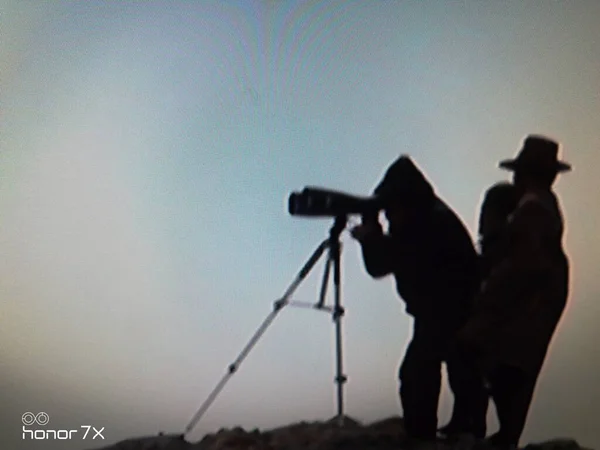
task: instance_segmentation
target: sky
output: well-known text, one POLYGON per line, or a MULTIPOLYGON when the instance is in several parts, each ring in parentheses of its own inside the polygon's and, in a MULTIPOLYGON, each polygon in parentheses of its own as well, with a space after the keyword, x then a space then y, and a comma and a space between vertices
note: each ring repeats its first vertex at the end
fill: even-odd
MULTIPOLYGON (((0 9, 0 440, 7 449, 95 448, 134 436, 181 432, 294 279, 299 269, 328 233, 331 220, 291 217, 286 209, 289 194, 309 184, 367 196, 393 159, 408 153, 463 220, 474 238, 482 191, 509 175, 496 167, 499 160, 515 155, 527 133, 545 133, 561 142, 561 156, 575 167, 556 186, 567 222, 565 245, 573 266, 570 297, 537 387, 522 442, 570 436, 587 447, 600 448, 600 393, 597 352, 600 284, 597 271, 600 255, 597 233, 600 153, 600 3, 591 0, 521 2, 437 1, 261 1, 137 2, 1 1, 0 9), (44 411, 50 419, 47 429, 80 429, 71 442, 23 441, 21 415, 44 411), (103 430, 104 440, 82 439, 84 424, 103 430)), ((329 419, 336 414, 334 325, 329 313, 288 306, 277 316, 188 438, 193 441, 222 427, 269 428, 294 422, 329 419)), ((401 413, 397 392, 397 370, 413 326, 391 279, 373 280, 364 271, 358 246, 345 231, 342 237, 343 352, 345 413, 365 423, 401 413)), ((293 295, 296 301, 316 303, 323 270, 323 259, 293 295)), ((451 397, 445 383, 440 402, 440 425, 449 419, 451 397)), ((490 431, 497 426, 493 406, 489 415, 490 431)))

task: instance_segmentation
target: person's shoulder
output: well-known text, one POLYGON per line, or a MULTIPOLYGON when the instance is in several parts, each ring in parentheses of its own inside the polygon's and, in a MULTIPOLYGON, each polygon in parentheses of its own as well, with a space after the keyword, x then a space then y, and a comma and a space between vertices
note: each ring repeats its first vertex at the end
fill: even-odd
POLYGON ((521 196, 517 207, 514 213, 510 216, 509 221, 515 224, 530 222, 536 223, 541 227, 542 222, 547 229, 562 228, 562 218, 555 195, 550 191, 528 191, 521 196), (549 224, 555 224, 552 226, 549 224))
POLYGON ((518 208, 529 207, 536 207, 551 210, 555 209, 557 206, 557 199, 555 195, 550 191, 535 191, 531 190, 524 193, 520 198, 518 204, 518 208))
POLYGON ((517 195, 517 190, 515 186, 511 183, 506 181, 501 181, 496 183, 495 183, 485 190, 484 195, 484 200, 489 201, 493 201, 497 200, 510 198, 515 199, 517 195))
POLYGON ((487 188, 486 192, 500 191, 514 189, 514 184, 509 181, 503 180, 501 181, 497 181, 487 188))
POLYGON ((454 212, 450 206, 440 198, 436 197, 432 205, 431 210, 431 215, 439 220, 439 218, 444 218, 444 217, 448 218, 454 215, 454 212))
POLYGON ((437 196, 432 205, 431 210, 431 215, 435 217, 439 220, 440 218, 453 219, 451 218, 457 215, 457 214, 449 204, 437 196))
POLYGON ((484 193, 481 205, 481 217, 487 217, 490 213, 494 216, 502 216, 507 215, 516 208, 519 200, 519 194, 516 187, 512 183, 504 182, 498 182, 487 189, 484 193))
POLYGON ((438 198, 433 208, 432 215, 432 225, 436 228, 453 230, 462 229, 466 233, 468 233, 466 226, 456 211, 452 207, 442 200, 438 198))

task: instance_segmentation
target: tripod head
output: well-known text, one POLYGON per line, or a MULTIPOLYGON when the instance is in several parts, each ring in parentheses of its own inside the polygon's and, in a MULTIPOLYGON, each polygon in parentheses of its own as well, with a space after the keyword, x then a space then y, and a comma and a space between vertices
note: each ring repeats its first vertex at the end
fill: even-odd
POLYGON ((346 227, 348 219, 346 215, 339 215, 336 216, 333 224, 330 230, 330 240, 339 240, 340 235, 346 227))

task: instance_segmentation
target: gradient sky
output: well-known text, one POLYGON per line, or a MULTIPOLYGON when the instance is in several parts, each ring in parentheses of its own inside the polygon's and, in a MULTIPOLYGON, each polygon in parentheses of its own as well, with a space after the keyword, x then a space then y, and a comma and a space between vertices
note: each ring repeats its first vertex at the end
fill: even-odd
MULTIPOLYGON (((317 245, 326 237, 331 221, 291 217, 285 209, 289 192, 314 184, 368 195, 385 169, 401 152, 410 154, 474 234, 482 190, 508 175, 496 168, 498 160, 515 154, 527 133, 546 133, 563 143, 562 155, 576 169, 557 183, 567 222, 566 245, 573 266, 570 302, 551 347, 528 420, 524 442, 566 436, 600 449, 598 363, 600 281, 598 275, 600 244, 597 237, 600 152, 600 1, 481 2, 477 1, 284 2, 268 1, 129 2, 0 1, 0 413, 0 439, 6 449, 57 449, 49 441, 35 445, 21 440, 21 414, 46 411, 54 428, 104 427, 105 444, 136 435, 181 431, 251 337, 317 245)), ((267 428, 295 421, 327 419, 335 414, 334 329, 330 314, 288 307, 278 316, 190 436, 194 440, 221 427, 267 428)), ((397 370, 412 325, 390 279, 372 281, 363 269, 357 244, 343 234, 343 302, 348 310, 343 321, 346 413, 366 422, 400 413, 397 391, 397 370)), ((297 291, 296 301, 316 302, 322 271, 321 263, 297 291)), ((439 422, 448 420, 450 398, 444 385, 439 422)), ((60 448, 90 448, 101 443, 76 441, 60 448)), ((490 427, 496 428, 494 409, 490 409, 490 427)))

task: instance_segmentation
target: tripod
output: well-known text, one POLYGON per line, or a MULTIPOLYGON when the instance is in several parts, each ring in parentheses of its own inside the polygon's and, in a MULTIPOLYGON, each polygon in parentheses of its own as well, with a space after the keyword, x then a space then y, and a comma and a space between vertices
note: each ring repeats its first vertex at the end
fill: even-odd
POLYGON ((341 304, 340 280, 341 276, 341 246, 339 238, 347 223, 347 216, 337 216, 329 232, 329 237, 322 242, 313 253, 297 275, 282 297, 274 302, 273 309, 233 363, 229 365, 226 373, 193 417, 186 429, 184 434, 188 434, 207 410, 228 381, 238 369, 240 365, 276 316, 286 305, 310 307, 331 312, 335 325, 336 349, 336 373, 335 382, 337 386, 337 426, 344 426, 343 403, 343 386, 348 378, 343 374, 342 359, 342 341, 341 320, 345 312, 341 304), (317 304, 309 304, 290 301, 290 298, 300 284, 306 277, 325 251, 329 250, 322 281, 319 300, 317 304), (332 264, 334 272, 334 307, 328 307, 324 305, 332 264))

